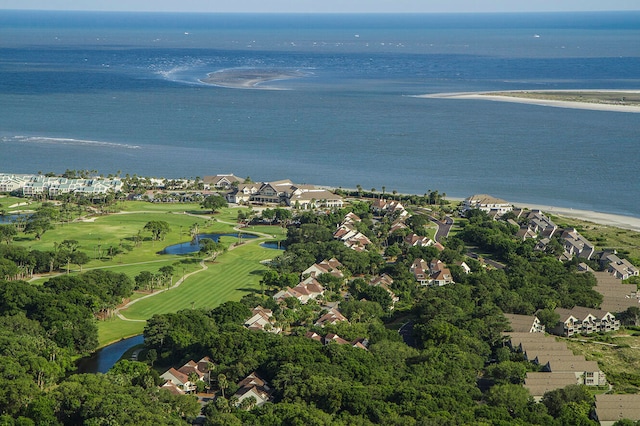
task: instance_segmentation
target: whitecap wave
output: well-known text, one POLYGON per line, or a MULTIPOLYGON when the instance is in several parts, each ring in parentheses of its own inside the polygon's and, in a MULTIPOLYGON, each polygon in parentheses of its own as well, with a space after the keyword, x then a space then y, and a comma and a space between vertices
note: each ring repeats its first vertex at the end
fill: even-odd
POLYGON ((1 138, 2 142, 12 142, 38 144, 76 145, 77 146, 107 147, 112 148, 139 149, 142 147, 136 145, 126 144, 120 143, 101 141, 79 139, 67 138, 61 138, 41 136, 30 136, 16 135, 14 136, 6 136, 1 138))

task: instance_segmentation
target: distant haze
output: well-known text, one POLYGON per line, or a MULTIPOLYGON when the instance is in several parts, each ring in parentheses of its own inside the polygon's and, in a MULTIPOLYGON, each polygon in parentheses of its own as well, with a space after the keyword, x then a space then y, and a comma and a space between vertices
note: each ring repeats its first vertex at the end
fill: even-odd
POLYGON ((400 0, 393 1, 385 0, 353 0, 349 1, 339 0, 270 0, 238 0, 230 2, 203 0, 31 0, 3 0, 0 5, 0 9, 82 10, 101 11, 147 11, 170 12, 230 12, 263 13, 396 13, 491 12, 524 12, 571 11, 640 10, 640 1, 636 0, 528 0, 452 0, 440 2, 430 1, 400 0))

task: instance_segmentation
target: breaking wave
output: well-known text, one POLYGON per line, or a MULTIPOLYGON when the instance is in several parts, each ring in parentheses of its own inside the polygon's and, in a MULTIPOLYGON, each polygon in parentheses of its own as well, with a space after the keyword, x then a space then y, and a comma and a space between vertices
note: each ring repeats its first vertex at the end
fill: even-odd
POLYGON ((67 138, 59 138, 40 136, 27 136, 18 135, 14 136, 6 136, 1 138, 2 142, 13 142, 29 144, 45 144, 68 145, 99 147, 121 148, 128 149, 140 149, 140 146, 128 144, 100 141, 79 139, 67 138))

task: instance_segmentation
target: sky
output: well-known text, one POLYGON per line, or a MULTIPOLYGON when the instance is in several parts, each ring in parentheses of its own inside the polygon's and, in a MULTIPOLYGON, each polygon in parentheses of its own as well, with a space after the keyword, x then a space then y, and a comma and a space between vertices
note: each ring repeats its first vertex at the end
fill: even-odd
POLYGON ((82 10, 184 12, 231 12, 254 13, 427 13, 512 12, 575 11, 633 10, 640 10, 640 0, 231 0, 55 0, 0 0, 0 9, 82 10))

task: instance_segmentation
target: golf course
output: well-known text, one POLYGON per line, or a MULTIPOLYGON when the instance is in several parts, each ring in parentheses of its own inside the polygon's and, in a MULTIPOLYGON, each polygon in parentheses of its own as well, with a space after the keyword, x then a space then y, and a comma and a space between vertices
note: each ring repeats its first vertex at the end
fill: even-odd
MULTIPOLYGON (((117 212, 104 215, 86 215, 65 223, 57 223, 54 228, 46 231, 39 240, 29 233, 15 236, 14 243, 30 249, 55 250, 64 240, 73 240, 78 250, 85 252, 90 260, 82 265, 69 264, 65 270, 32 277, 31 282, 37 285, 46 282, 51 276, 67 273, 74 274, 94 269, 107 269, 128 275, 132 279, 145 270, 157 276, 163 267, 170 266, 173 274, 156 287, 137 291, 107 319, 98 320, 99 342, 101 346, 142 332, 147 319, 156 314, 174 312, 184 309, 213 308, 226 301, 238 300, 247 293, 258 290, 262 272, 267 268, 261 262, 278 256, 279 250, 261 247, 262 242, 284 240, 285 230, 279 226, 255 226, 238 229, 237 217, 240 208, 224 208, 214 214, 201 208, 198 204, 157 203, 122 201, 117 204, 117 212), (218 238, 224 250, 213 254, 204 254, 197 251, 197 244, 193 253, 177 254, 162 254, 164 248, 175 244, 191 242, 195 235, 205 234, 235 234, 239 237, 223 235, 218 238), (161 240, 154 240, 151 233, 144 229, 146 224, 153 221, 164 222, 170 227, 161 240), (243 234, 253 234, 252 238, 243 238, 243 234)), ((25 210, 37 208, 36 204, 22 208, 25 210)), ((11 209, 10 214, 20 213, 20 209, 11 209)))

